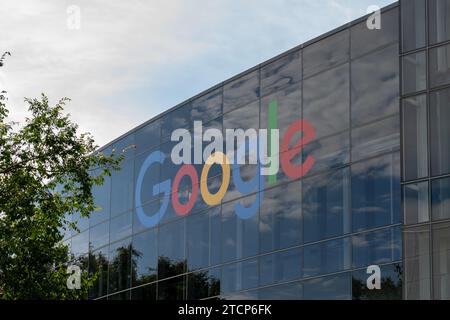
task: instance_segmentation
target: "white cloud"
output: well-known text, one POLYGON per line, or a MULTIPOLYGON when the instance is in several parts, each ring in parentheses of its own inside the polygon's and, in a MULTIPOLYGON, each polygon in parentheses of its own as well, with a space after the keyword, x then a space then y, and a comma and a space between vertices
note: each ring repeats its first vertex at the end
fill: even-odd
MULTIPOLYGON (((68 110, 84 131, 91 131, 99 144, 104 144, 137 125, 197 93, 243 70, 365 13, 365 0, 322 0, 282 0, 278 1, 258 0, 189 0, 146 1, 142 0, 117 1, 97 0, 45 0, 41 1, 25 0, 3 0, 0 9, 2 31, 0 35, 0 51, 11 51, 13 56, 9 57, 4 68, 0 69, 0 85, 8 90, 10 103, 13 107, 11 119, 20 120, 26 114, 23 97, 36 97, 42 92, 47 93, 53 102, 64 96, 72 97, 68 110), (67 9, 68 5, 78 5, 81 10, 81 30, 71 30, 67 28, 67 9)), ((384 1, 375 1, 381 5, 391 1, 384 1)))

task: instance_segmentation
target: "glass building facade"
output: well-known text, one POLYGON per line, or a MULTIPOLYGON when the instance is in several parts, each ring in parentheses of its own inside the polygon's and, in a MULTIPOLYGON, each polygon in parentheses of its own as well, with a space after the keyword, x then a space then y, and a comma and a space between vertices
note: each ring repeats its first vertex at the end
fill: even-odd
MULTIPOLYGON (((297 47, 214 87, 134 129, 101 149, 104 153, 124 149, 122 167, 93 192, 99 211, 93 212, 89 219, 76 217, 80 231, 65 234, 74 257, 81 259, 84 269, 99 275, 90 295, 90 299, 145 299, 149 300, 216 299, 450 299, 450 138, 450 0, 406 0, 383 8, 381 15, 381 29, 368 29, 367 16, 297 47), (274 176, 258 176, 258 165, 243 165, 237 175, 244 181, 265 180, 254 184, 254 188, 243 193, 232 179, 221 202, 211 207, 198 195, 190 213, 184 216, 177 215, 171 202, 157 225, 147 228, 138 217, 138 211, 152 217, 171 196, 160 192, 160 182, 174 179, 181 166, 166 160, 139 175, 149 156, 159 151, 162 158, 169 157, 176 142, 171 141, 171 133, 180 127, 194 132, 194 121, 203 121, 203 130, 212 128, 220 130, 279 127, 281 139, 295 119, 306 119, 315 129, 314 138, 298 150, 293 162, 301 163, 313 156, 315 164, 301 179, 291 179, 281 170, 274 176), (381 290, 367 289, 367 266, 378 265, 381 271, 381 290), (249 218, 243 219, 236 214, 236 206, 251 208, 256 203, 259 210, 249 218), (135 202, 137 191, 141 201, 135 202)), ((212 195, 220 189, 225 175, 220 166, 213 165, 205 182, 212 195)), ((189 179, 181 179, 178 199, 189 198, 194 191, 189 179)), ((194 166, 199 177, 204 164, 194 166)))

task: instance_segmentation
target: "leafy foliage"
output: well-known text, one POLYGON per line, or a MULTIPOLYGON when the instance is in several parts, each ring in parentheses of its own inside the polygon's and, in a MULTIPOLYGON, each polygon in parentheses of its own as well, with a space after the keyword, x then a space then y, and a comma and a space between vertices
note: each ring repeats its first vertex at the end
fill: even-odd
MULTIPOLYGON (((87 270, 83 270, 81 290, 68 290, 66 283, 67 279, 66 266, 71 260, 67 246, 62 243, 64 228, 76 228, 74 224, 67 221, 67 217, 77 212, 82 217, 88 217, 90 213, 96 210, 91 190, 93 186, 102 184, 105 175, 110 175, 112 170, 118 170, 122 157, 99 153, 92 137, 88 134, 78 134, 78 126, 70 120, 70 116, 63 113, 64 107, 70 99, 64 98, 52 107, 44 94, 38 99, 24 99, 28 105, 30 115, 21 126, 15 123, 7 122, 8 111, 4 91, 0 96, 0 298, 9 299, 79 299, 87 296, 87 291, 95 278, 88 276, 87 270)), ((2 66, 7 52, 0 60, 2 66)))

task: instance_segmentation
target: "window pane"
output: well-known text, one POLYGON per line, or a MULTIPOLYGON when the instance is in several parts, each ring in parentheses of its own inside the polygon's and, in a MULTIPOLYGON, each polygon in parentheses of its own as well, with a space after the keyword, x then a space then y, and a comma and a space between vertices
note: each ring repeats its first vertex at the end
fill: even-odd
POLYGON ((222 205, 222 262, 225 262, 241 258, 252 256, 258 254, 258 214, 256 214, 252 217, 245 220, 238 217, 235 212, 235 206, 239 201, 244 207, 248 207, 256 201, 256 196, 254 195, 222 205))
POLYGON ((157 279, 157 229, 153 229, 137 235, 133 236, 132 245, 133 245, 132 266, 132 285, 136 286, 156 281, 157 279))
POLYGON ((260 235, 260 252, 266 252, 289 247, 300 244, 302 240, 301 211, 301 191, 299 182, 295 182, 286 186, 278 187, 265 192, 263 202, 260 211, 259 231, 260 235))
MULTIPOLYGON (((118 158, 118 157, 123 155, 125 160, 126 161, 132 159, 135 155, 136 150, 135 139, 135 135, 136 134, 132 133, 124 137, 123 137, 116 141, 111 144, 111 150, 114 150, 115 157, 118 158)), ((106 151, 105 154, 108 154, 109 151, 106 151)))
POLYGON ((126 213, 112 219, 111 218, 110 227, 110 242, 114 242, 120 239, 122 239, 131 235, 132 231, 132 213, 131 211, 126 213))
POLYGON ((352 277, 352 292, 354 300, 402 300, 402 264, 394 264, 380 267, 381 271, 381 289, 377 290, 369 290, 367 286, 367 281, 370 275, 371 274, 367 274, 366 269, 353 272, 352 277))
POLYGON ((135 136, 136 150, 136 154, 139 154, 147 150, 160 144, 161 134, 161 122, 158 118, 158 120, 152 122, 137 130, 135 136))
MULTIPOLYGON (((279 129, 280 142, 281 142, 289 126, 295 121, 301 118, 301 84, 296 84, 265 97, 261 101, 261 119, 260 128, 266 128, 270 129, 272 124, 279 129)), ((295 143, 295 139, 292 139, 291 146, 295 143)))
POLYGON ((316 129, 316 137, 319 138, 347 129, 349 126, 349 64, 344 65, 317 75, 304 81, 303 96, 303 115, 304 119, 311 123, 316 129))
POLYGON ((391 43, 398 41, 399 31, 398 32, 399 22, 399 16, 398 9, 393 9, 381 14, 382 28, 378 30, 372 30, 368 28, 366 20, 351 28, 351 54, 352 58, 359 56, 391 43))
POLYGON ((159 227, 158 234, 158 279, 161 279, 178 275, 185 272, 185 220, 178 220, 159 227))
POLYGON ((109 242, 109 221, 102 223, 90 229, 90 248, 91 250, 95 250, 108 244, 109 242))
POLYGON ((352 295, 351 290, 351 279, 350 274, 346 273, 340 275, 327 277, 323 277, 315 279, 310 280, 303 282, 303 290, 304 288, 303 297, 306 300, 350 300, 352 295))
POLYGON ((400 123, 399 118, 396 116, 352 130, 352 161, 356 161, 382 154, 388 152, 392 152, 398 150, 400 146, 400 123))
POLYGON ((314 165, 310 171, 311 174, 317 172, 324 171, 333 168, 342 166, 350 162, 350 139, 348 131, 343 133, 311 142, 304 147, 303 155, 304 161, 309 154, 314 158, 315 162, 314 165))
POLYGON ((434 294, 433 298, 436 299, 446 300, 450 299, 450 224, 446 223, 446 224, 433 225, 433 282, 434 294))
POLYGON ((402 239, 401 231, 400 227, 395 227, 358 235, 352 237, 353 253, 353 267, 355 268, 366 267, 372 265, 379 265, 397 261, 401 259, 402 239))
POLYGON ((309 277, 332 273, 342 271, 351 268, 351 244, 348 238, 334 240, 304 247, 303 272, 304 277, 309 277))
POLYGON ((201 121, 205 122, 216 118, 222 114, 222 102, 223 98, 222 93, 222 88, 218 88, 212 92, 198 98, 192 102, 192 106, 191 115, 193 120, 201 121))
POLYGON ((427 115, 427 106, 426 95, 419 96, 403 100, 402 107, 402 116, 404 144, 403 148, 404 156, 404 180, 410 180, 425 177, 428 175, 428 150, 427 115))
MULTIPOLYGON (((352 88, 351 92, 352 98, 352 125, 357 126, 394 114, 398 114, 399 80, 399 71, 398 44, 391 46, 363 57, 352 62, 352 88)), ((366 38, 364 41, 365 46, 370 43, 366 38)), ((368 31, 376 33, 378 31, 368 31)), ((383 25, 387 22, 383 21, 383 25)), ((384 26, 381 30, 385 30, 384 26)))
POLYGON ((194 270, 207 267, 209 264, 209 240, 210 234, 209 221, 209 217, 208 212, 204 212, 206 213, 201 213, 190 216, 187 219, 187 230, 186 234, 187 250, 187 257, 188 271, 194 270))
POLYGON ((131 300, 139 300, 152 301, 156 300, 156 290, 157 284, 155 283, 153 284, 152 284, 137 288, 133 290, 131 290, 131 300))
POLYGON ((89 267, 90 274, 98 274, 97 278, 93 285, 93 286, 90 290, 89 294, 90 300, 98 297, 105 296, 107 293, 108 269, 108 259, 109 255, 108 246, 98 250, 90 254, 89 267))
POLYGON ((220 268, 212 268, 214 269, 205 270, 189 274, 187 279, 188 283, 188 300, 201 299, 220 295, 220 278, 221 274, 220 272, 220 268))
POLYGON ((446 89, 441 91, 435 92, 430 95, 430 118, 431 152, 431 171, 433 176, 449 173, 450 171, 450 102, 450 90, 446 89))
POLYGON ((424 227, 410 228, 405 229, 404 234, 405 276, 405 299, 412 300, 420 299, 425 300, 430 299, 431 287, 430 262, 430 235, 429 226, 424 227))
POLYGON ((352 166, 352 213, 353 231, 357 231, 379 227, 400 222, 400 165, 399 154, 395 153, 361 163, 358 163, 352 166))
POLYGON ((74 258, 78 258, 87 253, 88 253, 89 249, 89 230, 86 230, 86 231, 79 233, 76 235, 72 237, 72 241, 71 246, 72 254, 76 257, 74 258))
MULTIPOLYGON (((97 209, 96 211, 92 212, 89 218, 89 224, 91 227, 101 222, 105 221, 109 219, 110 213, 110 201, 111 183, 111 179, 109 176, 105 176, 103 185, 98 186, 96 185, 92 187, 92 194, 94 198, 94 203, 97 209)), ((99 171, 94 174, 98 175, 99 171)))
POLYGON ((434 44, 440 42, 450 40, 450 1, 446 0, 429 0, 429 30, 430 44, 434 44))
POLYGON ((429 212, 428 207, 429 203, 428 198, 428 182, 421 183, 404 185, 404 224, 414 224, 421 223, 429 221, 429 212))
POLYGON ((185 276, 181 276, 167 280, 158 282, 158 300, 181 300, 185 299, 185 276))
POLYGON ((304 64, 303 69, 305 78, 329 68, 333 67, 341 63, 349 60, 349 44, 350 46, 349 37, 350 35, 349 30, 345 30, 310 45, 305 48, 303 52, 304 64))
POLYGON ((131 253, 131 237, 129 239, 110 245, 109 252, 109 287, 108 294, 112 293, 126 289, 130 287, 130 282, 131 274, 130 276, 131 253))
POLYGON ((258 290, 259 299, 262 300, 301 300, 303 295, 303 285, 299 282, 294 282, 296 283, 291 283, 274 286, 270 287, 262 288, 258 290))
POLYGON ((300 81, 302 76, 301 71, 301 56, 299 50, 268 64, 268 65, 263 67, 261 71, 261 95, 264 96, 286 88, 300 81))
POLYGON ((402 51, 405 52, 426 46, 426 0, 402 0, 401 3, 402 34, 402 51))
POLYGON ((252 129, 259 129, 259 100, 244 107, 238 109, 223 116, 223 127, 224 131, 227 129, 245 129, 243 130, 252 129))
POLYGON ((349 194, 350 190, 349 181, 350 180, 349 169, 346 168, 333 174, 320 175, 312 178, 305 179, 303 183, 303 208, 304 230, 304 242, 310 242, 317 241, 349 233, 351 228, 350 221, 349 194))
POLYGON ((220 288, 221 294, 226 294, 239 291, 253 288, 258 285, 258 260, 254 259, 233 264, 222 266, 222 273, 221 284, 220 288))
POLYGON ((121 170, 112 172, 112 180, 111 203, 111 216, 113 217, 119 214, 131 209, 133 204, 133 197, 132 199, 134 185, 133 184, 134 179, 133 176, 133 161, 127 161, 121 163, 121 170))
POLYGON ((260 94, 259 83, 259 70, 257 70, 245 75, 244 75, 228 84, 224 88, 224 99, 223 112, 225 113, 239 107, 247 104, 258 99, 260 94))
POLYGON ((444 85, 450 84, 450 45, 440 47, 436 48, 430 50, 429 65, 430 63, 430 85, 432 88, 444 85))
POLYGON ((413 93, 425 90, 427 85, 426 78, 426 51, 408 55, 402 58, 402 70, 403 74, 402 83, 402 92, 404 95, 413 93))
POLYGON ((289 250, 280 252, 270 255, 262 256, 259 261, 260 265, 259 270, 259 285, 261 286, 298 279, 302 277, 302 263, 303 253, 301 247, 289 250))
POLYGON ((432 193, 431 199, 432 209, 432 217, 433 221, 441 220, 450 218, 450 178, 441 179, 432 181, 431 187, 432 193))
MULTIPOLYGON (((158 198, 157 200, 146 204, 142 207, 144 214, 148 216, 152 216, 153 215, 160 210, 161 206, 161 203, 158 198)), ((137 215, 136 210, 133 211, 133 216, 132 221, 133 219, 132 234, 136 234, 147 229, 149 229, 143 225, 137 215)))
POLYGON ((186 104, 181 106, 174 110, 164 115, 161 120, 161 137, 166 140, 170 139, 172 132, 177 129, 190 127, 192 123, 191 112, 192 108, 191 104, 186 104))

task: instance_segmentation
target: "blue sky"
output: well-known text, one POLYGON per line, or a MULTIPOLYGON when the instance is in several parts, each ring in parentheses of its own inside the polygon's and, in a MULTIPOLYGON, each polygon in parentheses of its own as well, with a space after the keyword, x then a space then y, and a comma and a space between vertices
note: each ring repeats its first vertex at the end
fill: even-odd
POLYGON ((12 109, 11 120, 20 121, 27 115, 23 97, 36 97, 45 92, 53 103, 63 96, 73 98, 67 109, 82 131, 91 132, 100 146, 169 108, 218 83, 261 62, 365 14, 370 5, 384 6, 394 2, 390 0, 160 0, 70 0, 3 0, 0 9, 0 51, 11 51, 13 57, 8 57, 5 67, 0 69, 0 88, 7 88, 12 109), (70 15, 66 10, 71 4, 80 7, 80 29, 72 30, 66 26, 70 15))

